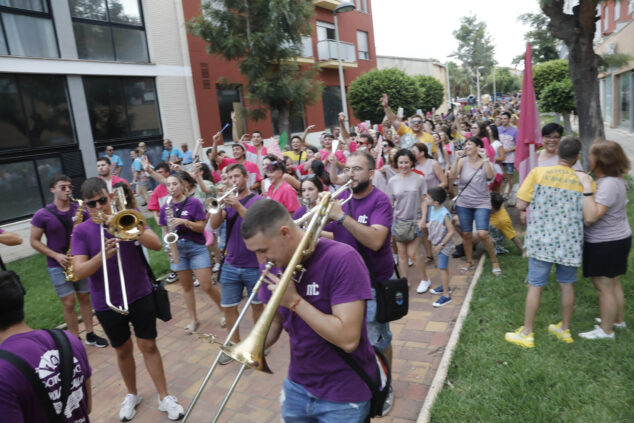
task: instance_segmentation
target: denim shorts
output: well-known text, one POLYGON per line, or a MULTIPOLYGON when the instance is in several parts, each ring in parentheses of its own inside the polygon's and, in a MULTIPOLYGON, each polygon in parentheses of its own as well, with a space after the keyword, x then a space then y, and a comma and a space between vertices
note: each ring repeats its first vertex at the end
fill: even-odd
POLYGON ((54 288, 59 298, 62 298, 70 295, 76 292, 81 293, 89 293, 90 291, 89 283, 88 279, 83 279, 76 282, 71 282, 66 280, 63 271, 64 270, 60 267, 47 268, 54 288))
POLYGON ((226 221, 224 221, 218 229, 218 246, 220 250, 224 250, 226 247, 226 221))
POLYGON ((556 278, 557 282, 567 284, 576 282, 577 276, 577 267, 558 264, 543 261, 533 258, 529 258, 529 264, 528 281, 531 286, 540 287, 545 286, 548 282, 549 277, 552 265, 555 264, 556 268, 556 278))
POLYGON ((179 254, 179 264, 170 263, 170 268, 173 272, 182 271, 193 269, 202 269, 211 267, 211 262, 209 252, 205 245, 196 243, 188 239, 180 238, 177 243, 179 254))
MULTIPOLYGON (((259 268, 241 268, 225 263, 223 263, 220 277, 221 291, 221 307, 230 307, 237 306, 243 298, 243 293, 245 286, 248 291, 247 296, 251 294, 252 290, 260 276, 259 268)), ((252 300, 252 304, 261 304, 257 296, 252 300)))
POLYGON ((473 221, 475 220, 476 229, 479 231, 488 231, 491 210, 487 208, 469 208, 458 206, 456 208, 459 219, 462 232, 472 232, 473 228, 473 221))
POLYGON ((504 173, 509 174, 513 174, 514 172, 514 163, 502 163, 502 165, 504 173))
POLYGON ((303 386, 292 381, 287 377, 284 381, 280 399, 282 419, 285 423, 304 423, 308 422, 321 423, 363 423, 370 411, 370 400, 359 402, 336 402, 319 399, 306 390, 303 386))
POLYGON ((448 269, 449 257, 449 256, 441 252, 438 255, 438 259, 437 268, 443 270, 444 270, 448 269))
POLYGON ((366 324, 368 336, 371 345, 376 347, 380 350, 383 351, 389 347, 392 339, 392 334, 389 327, 389 323, 380 323, 376 321, 377 306, 375 289, 371 287, 373 298, 374 299, 366 301, 366 324))

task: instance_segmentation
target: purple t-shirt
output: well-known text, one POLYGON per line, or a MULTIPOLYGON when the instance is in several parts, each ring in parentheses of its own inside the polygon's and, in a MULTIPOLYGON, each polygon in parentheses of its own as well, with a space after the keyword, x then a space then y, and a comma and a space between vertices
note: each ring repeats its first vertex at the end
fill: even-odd
MULTIPOLYGON (((393 221, 393 210, 389 199, 387 195, 378 189, 374 188, 367 196, 361 199, 357 199, 353 198, 343 205, 343 211, 359 223, 369 226, 374 225, 381 225, 388 228, 388 234, 382 246, 378 251, 374 251, 366 247, 365 250, 368 260, 372 265, 374 276, 377 281, 389 280, 394 272, 394 262, 392 253, 390 229, 393 221)), ((324 227, 325 231, 333 232, 335 240, 349 245, 357 250, 357 243, 355 239, 345 227, 335 222, 331 222, 324 227)), ((346 193, 343 195, 347 196, 350 194, 346 193)))
POLYGON ((305 205, 303 205, 295 211, 293 215, 293 219, 296 220, 300 218, 306 214, 307 210, 307 209, 305 205))
MULTIPOLYGON (((199 221, 206 221, 206 216, 204 207, 201 201, 193 197, 189 197, 186 204, 182 205, 184 200, 176 204, 172 204, 172 208, 174 216, 176 219, 179 210, 181 211, 180 218, 194 222, 199 221)), ((183 225, 176 226, 176 231, 180 239, 188 239, 198 244, 205 245, 205 238, 203 233, 197 232, 190 229, 183 225)), ((166 212, 167 202, 161 207, 159 221, 159 225, 163 226, 167 226, 167 219, 166 212)))
MULTIPOLYGON (((243 268, 258 268, 259 264, 256 255, 252 251, 248 250, 241 235, 241 231, 242 217, 237 213, 233 207, 226 206, 226 213, 227 231, 228 235, 225 262, 233 266, 243 268)), ((239 201, 247 209, 255 202, 263 198, 258 195, 254 195, 245 202, 246 197, 239 201)))
MULTIPOLYGON (((284 307, 279 307, 284 330, 288 332, 290 340, 291 358, 288 373, 289 379, 301 385, 319 399, 337 402, 360 402, 370 399, 371 394, 367 386, 351 367, 344 362, 324 339, 296 314, 284 307)), ((331 240, 320 238, 315 250, 303 264, 306 270, 296 284, 296 289, 303 299, 325 314, 332 314, 332 306, 359 300, 367 300, 372 298, 368 272, 360 255, 351 246, 331 240)), ((376 364, 373 350, 368 339, 366 325, 362 324, 360 343, 351 355, 370 377, 375 379, 376 371, 376 364)), ((259 298, 266 303, 271 298, 271 292, 264 288, 259 291, 259 298)))
MULTIPOLYGON (((128 304, 131 304, 137 300, 151 294, 151 284, 142 258, 134 241, 119 241, 120 252, 124 273, 128 304)), ((91 258, 101 253, 100 230, 104 231, 106 240, 114 237, 91 220, 87 220, 76 227, 72 237, 72 248, 71 252, 73 256, 85 255, 91 258)), ((91 297, 93 308, 98 311, 110 310, 105 301, 103 268, 100 266, 96 272, 89 277, 91 297)), ((116 254, 107 261, 107 265, 111 303, 116 306, 123 305, 117 260, 116 254)))
MULTIPOLYGON (((46 243, 49 248, 56 252, 66 254, 68 247, 69 237, 74 223, 74 219, 79 205, 71 202, 69 210, 63 212, 58 209, 53 202, 45 207, 51 209, 67 223, 68 232, 66 228, 54 214, 44 208, 37 211, 31 220, 31 224, 36 227, 44 230, 46 237, 46 243)), ((47 256, 47 264, 49 268, 60 267, 59 262, 47 256)), ((87 212, 84 212, 84 220, 88 220, 89 216, 87 212)))
MULTIPOLYGON (((59 361, 59 355, 52 337, 44 330, 34 330, 29 332, 17 334, 8 338, 0 345, 0 349, 8 351, 18 356, 28 363, 34 370, 36 374, 45 384, 47 393, 54 402, 56 410, 61 408, 61 401, 57 400, 61 393, 61 375, 59 361)), ((0 360, 0 422, 15 422, 38 423, 47 421, 46 413, 30 383, 18 369, 4 360, 0 360)), ((88 423, 88 400, 85 382, 92 374, 86 353, 81 341, 69 332, 65 332, 70 342, 74 357, 73 378, 64 416, 63 422, 88 423)))
MULTIPOLYGON (((516 145, 518 130, 514 126, 510 125, 505 130, 504 126, 498 126, 499 140, 502 142, 503 148, 508 149, 515 147, 516 145)), ((505 157, 502 163, 514 163, 515 157, 515 151, 511 152, 505 152, 505 157)))

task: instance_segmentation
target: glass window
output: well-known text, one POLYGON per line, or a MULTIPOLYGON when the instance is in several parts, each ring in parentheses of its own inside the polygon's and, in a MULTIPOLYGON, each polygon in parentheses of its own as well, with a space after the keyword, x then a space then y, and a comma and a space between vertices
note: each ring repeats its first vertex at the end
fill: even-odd
POLYGON ((627 72, 619 75, 619 125, 629 130, 630 126, 630 117, 631 101, 632 91, 631 72, 627 72))
POLYGON ((0 109, 0 148, 32 148, 57 146, 71 144, 75 142, 66 89, 65 77, 52 75, 5 75, 0 78, 0 96, 4 100, 0 109))
POLYGON ((96 20, 107 21, 107 16, 105 0, 70 0, 69 4, 72 17, 82 18, 96 20))
POLYGON ((325 125, 327 128, 338 125, 338 115, 341 111, 341 103, 340 86, 328 86, 323 89, 322 97, 325 125))
POLYGON ((605 111, 604 109, 605 120, 610 124, 612 124, 613 116, 612 110, 613 108, 613 104, 612 81, 612 76, 607 76, 604 80, 604 105, 605 111))
POLYGON ((141 25, 141 18, 138 0, 109 0, 108 4, 110 19, 113 22, 123 23, 128 24, 141 25))
POLYGON ((38 182, 33 161, 25 161, 23 162, 9 163, 0 165, 0 196, 3 204, 0 208, 0 221, 30 215, 43 206, 38 182))
POLYGON ((44 196, 44 202, 47 204, 53 201, 53 196, 48 188, 49 182, 53 176, 63 173, 61 159, 57 157, 53 158, 36 160, 36 165, 40 180, 40 182, 44 196))
POLYGON ((114 36, 115 46, 115 53, 118 61, 135 62, 147 62, 149 61, 146 42, 145 32, 137 29, 128 29, 116 27, 112 27, 112 31, 114 36))
POLYGON ((38 57, 58 57, 56 40, 52 19, 6 13, 2 13, 2 19, 8 43, 8 49, 11 55, 38 57))
POLYGON ((0 27, 0 55, 8 55, 8 51, 7 46, 2 29, 1 24, 0 27))
POLYGON ((614 2, 614 19, 616 22, 620 18, 620 14, 621 2, 620 0, 616 0, 618 1, 614 2))
POLYGON ((98 141, 160 135, 162 131, 160 126, 159 111, 154 82, 153 78, 87 77, 83 77, 93 136, 94 140, 98 141))
POLYGON ((73 22, 77 48, 79 57, 85 59, 115 61, 112 40, 112 35, 109 27, 105 26, 87 24, 78 22, 73 22))
POLYGON ((45 0, 0 0, 0 6, 12 7, 17 8, 39 12, 48 13, 48 8, 45 0))
POLYGON ((363 11, 364 13, 368 13, 368 7, 367 0, 363 0, 363 11))
POLYGON ((363 31, 357 31, 357 43, 359 55, 359 60, 370 60, 368 42, 368 33, 363 31))
MULTIPOLYGON (((234 110, 234 103, 241 104, 241 95, 239 86, 223 85, 217 85, 217 94, 220 118, 220 121, 223 126, 226 122, 231 122, 231 114, 234 110)), ((230 130, 223 132, 223 137, 225 141, 233 141, 232 134, 230 130)))

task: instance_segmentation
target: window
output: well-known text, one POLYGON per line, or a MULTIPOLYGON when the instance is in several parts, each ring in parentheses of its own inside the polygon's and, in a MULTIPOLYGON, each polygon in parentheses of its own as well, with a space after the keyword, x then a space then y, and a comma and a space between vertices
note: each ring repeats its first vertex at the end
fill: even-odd
POLYGON ((342 110, 340 87, 338 86, 327 86, 323 89, 322 97, 325 125, 326 128, 339 125, 338 120, 338 115, 342 110))
POLYGON ((359 60, 370 60, 369 50, 368 43, 368 33, 364 31, 357 31, 357 40, 358 54, 359 60))
POLYGON ((55 147, 75 143, 65 79, 63 76, 47 75, 22 75, 0 74, 0 97, 3 103, 0 109, 0 149, 22 148, 55 147))
POLYGON ((363 11, 364 13, 368 13, 368 5, 367 0, 362 0, 363 6, 363 11))
POLYGON ((131 62, 149 62, 149 58, 146 37, 139 0, 69 0, 76 42, 79 58, 97 60, 131 62))
POLYGON ((634 12, 634 0, 629 0, 628 9, 628 14, 633 14, 634 12))
POLYGON ((153 79, 136 77, 84 77, 83 79, 94 141, 100 141, 149 137, 162 135, 158 103, 153 79))
POLYGON ((603 32, 606 33, 608 32, 609 18, 609 5, 606 5, 603 10, 604 10, 603 28, 603 32))
POLYGON ((618 103, 619 101, 619 116, 618 125, 630 131, 630 113, 631 105, 632 83, 631 78, 632 72, 621 73, 618 77, 619 83, 618 103))
POLYGON ((612 80, 612 76, 608 76, 603 79, 604 83, 604 112, 605 120, 611 124, 613 119, 613 99, 612 80))
MULTIPOLYGON (((216 86, 219 111, 221 125, 231 122, 231 112, 233 112, 235 104, 241 105, 241 87, 238 85, 227 85, 221 84, 216 86)), ((223 133, 223 137, 225 141, 236 141, 238 140, 233 140, 232 131, 228 130, 223 133)))
POLYGON ((621 2, 621 0, 618 0, 614 2, 614 20, 615 22, 619 20, 620 16, 621 2))
POLYGON ((53 23, 47 0, 0 0, 0 54, 7 55, 53 58, 59 56, 53 23))
POLYGON ((335 33, 335 28, 333 24, 325 22, 317 21, 317 37, 318 41, 329 40, 336 40, 335 33))

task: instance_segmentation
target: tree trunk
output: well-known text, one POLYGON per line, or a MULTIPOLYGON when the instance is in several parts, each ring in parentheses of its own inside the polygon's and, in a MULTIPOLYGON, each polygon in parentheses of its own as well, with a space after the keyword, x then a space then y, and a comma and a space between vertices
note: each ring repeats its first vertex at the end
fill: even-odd
POLYGON ((573 134, 573 132, 570 120, 570 113, 566 112, 564 112, 560 115, 562 115, 565 132, 568 136, 573 134))
POLYGON ((561 114, 557 113, 555 113, 555 117, 556 121, 557 124, 561 124, 562 119, 561 114))
POLYGON ((279 132, 281 136, 285 131, 290 139, 290 108, 287 106, 278 108, 279 116, 278 122, 279 128, 279 132))

